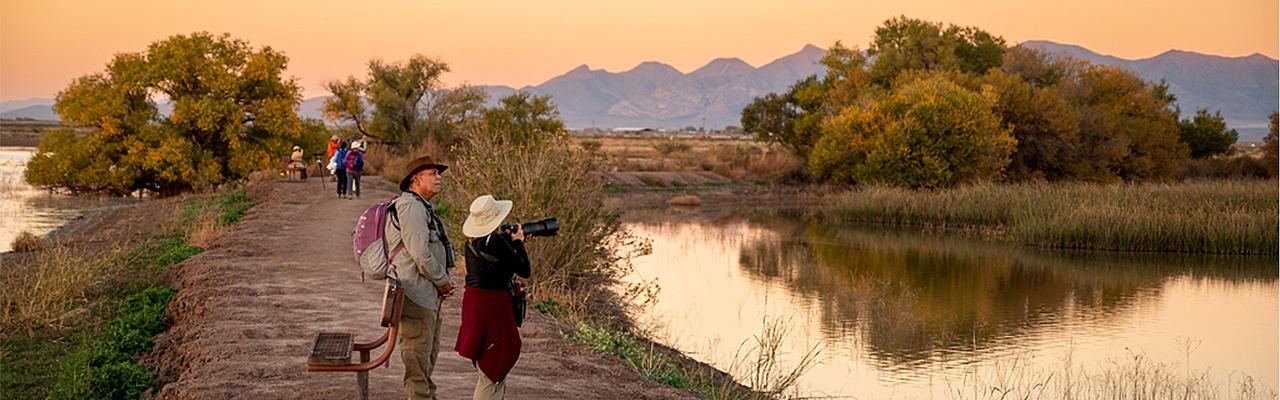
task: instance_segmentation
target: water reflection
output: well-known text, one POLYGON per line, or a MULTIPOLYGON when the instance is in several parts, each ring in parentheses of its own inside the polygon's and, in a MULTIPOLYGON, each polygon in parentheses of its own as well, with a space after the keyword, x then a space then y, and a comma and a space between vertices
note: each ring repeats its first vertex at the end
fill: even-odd
POLYGON ((1178 338, 1195 338, 1205 343, 1195 356, 1196 366, 1247 373, 1276 388, 1276 258, 1169 255, 1066 254, 997 243, 876 228, 831 224, 811 219, 779 217, 702 217, 653 214, 630 216, 629 228, 654 240, 654 255, 637 260, 637 278, 655 279, 662 288, 658 302, 645 316, 668 330, 676 346, 714 359, 718 350, 705 348, 707 343, 732 343, 757 333, 762 315, 798 315, 795 353, 816 340, 827 348, 823 365, 806 379, 812 394, 928 394, 930 382, 967 365, 997 362, 1030 351, 1046 366, 1069 351, 1078 362, 1098 362, 1130 352, 1142 352, 1159 361, 1183 363, 1183 354, 1172 354, 1178 338), (770 297, 771 304, 714 300, 710 297, 770 297), (712 280, 717 283, 693 291, 682 281, 712 280), (1202 308, 1225 303, 1233 306, 1216 316, 1202 308), (708 316, 733 311, 739 322, 708 316), (723 309, 694 310, 703 306, 723 309), (1215 325, 1223 321, 1237 326, 1215 325))
POLYGON ((77 197, 52 194, 32 187, 26 183, 23 173, 26 163, 34 152, 36 148, 10 147, 0 147, 0 252, 9 251, 15 236, 24 231, 39 235, 43 235, 56 228, 82 211, 87 209, 127 203, 128 199, 81 196, 77 197))

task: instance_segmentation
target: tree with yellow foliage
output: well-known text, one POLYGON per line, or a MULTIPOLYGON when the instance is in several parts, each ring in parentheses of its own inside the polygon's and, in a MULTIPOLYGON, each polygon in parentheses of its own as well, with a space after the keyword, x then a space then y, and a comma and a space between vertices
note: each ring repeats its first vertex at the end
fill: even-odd
MULTIPOLYGON (((200 32, 187 35, 176 35, 149 45, 144 53, 118 53, 103 71, 78 78, 57 95, 55 109, 65 125, 97 129, 81 137, 67 130, 46 135, 27 166, 26 180, 35 186, 81 192, 124 194, 142 190, 167 196, 244 177, 257 170, 269 168, 295 143, 314 141, 304 136, 297 110, 301 95, 296 81, 282 77, 289 58, 269 47, 254 49, 247 42, 223 35, 200 32), (155 99, 166 98, 173 106, 172 115, 161 117, 155 99)), ((324 135, 308 129, 311 135, 324 135)))

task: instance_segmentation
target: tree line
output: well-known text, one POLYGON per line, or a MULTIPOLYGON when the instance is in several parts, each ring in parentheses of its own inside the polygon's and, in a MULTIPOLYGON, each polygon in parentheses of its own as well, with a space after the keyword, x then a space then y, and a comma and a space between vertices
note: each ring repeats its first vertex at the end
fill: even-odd
POLYGON ((1192 118, 1180 120, 1175 97, 1163 82, 1146 82, 1128 70, 1062 57, 1054 57, 1034 49, 1008 46, 1003 39, 975 27, 962 27, 897 16, 876 29, 873 40, 865 51, 836 42, 821 61, 827 74, 798 80, 787 92, 757 97, 742 113, 743 128, 761 140, 781 144, 807 160, 809 171, 820 180, 839 183, 873 183, 912 187, 946 187, 973 181, 1077 180, 1105 182, 1173 179, 1186 159, 1229 154, 1239 134, 1227 128, 1221 113, 1200 109, 1192 118))
POLYGON ((302 93, 296 79, 283 76, 289 57, 267 46, 257 48, 232 36, 199 32, 187 35, 176 35, 153 43, 143 52, 117 54, 102 71, 77 78, 56 96, 54 108, 66 126, 94 128, 85 135, 66 129, 47 132, 26 167, 25 179, 34 186, 80 193, 128 194, 143 191, 167 196, 245 178, 255 171, 277 168, 294 144, 309 150, 322 150, 330 134, 362 138, 399 155, 428 141, 446 150, 459 142, 459 136, 468 131, 500 132, 517 143, 536 136, 559 135, 565 130, 551 97, 518 92, 500 100, 495 107, 486 107, 486 94, 470 86, 446 87, 439 78, 450 69, 445 62, 419 55, 402 62, 369 61, 367 77, 351 77, 325 84, 332 95, 323 106, 324 115, 338 126, 327 126, 321 121, 298 117, 302 93), (162 98, 172 103, 173 111, 167 117, 160 115, 156 100, 162 98))

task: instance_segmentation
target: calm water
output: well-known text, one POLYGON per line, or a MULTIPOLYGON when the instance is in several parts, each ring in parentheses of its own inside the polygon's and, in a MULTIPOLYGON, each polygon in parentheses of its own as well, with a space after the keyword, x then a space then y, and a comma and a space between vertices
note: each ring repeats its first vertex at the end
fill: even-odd
POLYGON ((23 174, 26 162, 34 152, 35 148, 11 147, 0 147, 0 252, 10 251, 13 238, 25 230, 37 235, 43 235, 61 225, 81 211, 90 208, 122 203, 127 200, 108 198, 89 198, 55 195, 33 188, 26 183, 23 174))
POLYGON ((1205 371, 1215 385, 1225 388, 1249 374, 1269 390, 1277 388, 1278 341, 1277 260, 1273 257, 1216 257, 1153 255, 1071 254, 996 243, 782 217, 716 217, 665 213, 627 216, 626 229, 652 240, 652 254, 638 258, 627 282, 650 281, 661 287, 653 303, 636 317, 663 342, 722 369, 734 369, 735 351, 761 333, 767 321, 786 323, 783 365, 793 365, 798 356, 817 346, 819 363, 800 380, 799 393, 808 396, 855 396, 859 398, 941 398, 975 380, 989 381, 1009 372, 1061 374, 1066 364, 1092 372, 1131 361, 1137 356, 1185 376, 1184 369, 1205 371))

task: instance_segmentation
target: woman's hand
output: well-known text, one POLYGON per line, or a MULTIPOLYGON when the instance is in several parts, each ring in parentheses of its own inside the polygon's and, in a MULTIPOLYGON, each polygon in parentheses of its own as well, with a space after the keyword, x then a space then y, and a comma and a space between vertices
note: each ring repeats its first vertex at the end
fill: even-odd
POLYGON ((517 226, 517 231, 511 233, 511 240, 516 241, 520 241, 525 239, 522 223, 517 226))

